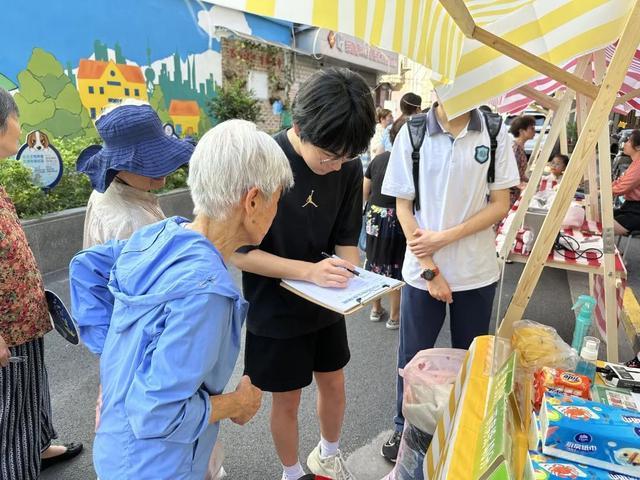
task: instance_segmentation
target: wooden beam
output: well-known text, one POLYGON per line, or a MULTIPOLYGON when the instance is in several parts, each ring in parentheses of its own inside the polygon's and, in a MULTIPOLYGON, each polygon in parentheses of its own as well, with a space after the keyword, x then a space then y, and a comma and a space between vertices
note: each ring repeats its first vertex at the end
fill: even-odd
MULTIPOLYGON (((551 129, 543 147, 539 157, 530 176, 526 187, 521 196, 520 202, 509 229, 505 234, 505 240, 499 255, 502 260, 507 259, 515 241, 517 233, 523 223, 526 212, 532 199, 536 192, 542 176, 546 162, 543 160, 549 157, 564 125, 565 125, 569 115, 575 94, 571 89, 567 89, 560 103, 558 110, 553 113, 553 119, 551 129)), ((583 71, 586 67, 586 60, 580 59, 576 67, 576 71, 583 71)))
MULTIPOLYGON (((618 363, 618 329, 617 325, 618 313, 616 294, 615 248, 614 233, 613 201, 610 153, 610 138, 608 124, 604 124, 598 138, 598 155, 600 206, 600 217, 602 222, 603 240, 603 260, 602 258, 605 316, 606 326, 607 360, 614 363, 618 363)), ((594 53, 594 75, 595 83, 600 84, 606 73, 606 58, 604 49, 594 53)))
MULTIPOLYGON (((531 154, 527 166, 527 171, 531 170, 538 160, 539 155, 541 152, 542 139, 548 140, 547 130, 548 130, 552 117, 554 117, 554 110, 549 110, 551 111, 544 112, 545 116, 545 120, 539 134, 538 134, 531 154)), ((546 159, 542 159, 543 162, 546 163, 546 159)))
POLYGON ((543 74, 563 84, 579 93, 595 98, 598 92, 598 87, 585 81, 555 65, 527 51, 480 27, 476 27, 472 38, 480 42, 529 67, 535 71, 543 74))
POLYGON ((615 101, 616 93, 623 81, 628 67, 640 42, 640 6, 640 0, 635 0, 631 9, 623 32, 599 92, 584 125, 555 199, 544 222, 506 313, 498 331, 499 336, 511 338, 514 322, 521 319, 541 274, 557 233, 586 167, 589 158, 588 153, 593 151, 615 101))
POLYGON ((442 5, 458 26, 462 31, 464 35, 471 38, 473 35, 476 25, 474 20, 463 0, 440 0, 441 5, 442 5))
POLYGON ((618 105, 623 104, 630 100, 632 100, 638 97, 640 97, 640 88, 631 91, 617 98, 614 104, 614 105, 618 105))
POLYGON ((538 91, 534 88, 528 85, 524 85, 516 89, 516 91, 535 101, 544 108, 548 110, 557 110, 559 102, 555 99, 543 93, 538 91))

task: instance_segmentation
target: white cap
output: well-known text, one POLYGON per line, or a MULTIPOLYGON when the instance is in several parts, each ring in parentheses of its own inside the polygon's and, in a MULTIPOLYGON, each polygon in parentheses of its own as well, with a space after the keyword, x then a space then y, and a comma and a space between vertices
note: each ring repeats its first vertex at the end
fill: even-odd
POLYGON ((581 358, 588 361, 596 361, 598 358, 600 340, 594 337, 585 337, 582 349, 580 355, 581 358))

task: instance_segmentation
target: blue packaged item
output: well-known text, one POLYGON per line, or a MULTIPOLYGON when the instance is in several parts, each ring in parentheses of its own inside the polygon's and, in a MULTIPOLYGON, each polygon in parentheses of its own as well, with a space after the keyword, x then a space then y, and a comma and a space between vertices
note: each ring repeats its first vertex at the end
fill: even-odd
POLYGON ((568 479, 585 480, 640 480, 640 479, 624 474, 602 470, 597 468, 579 464, 566 460, 546 456, 537 452, 529 452, 529 458, 530 462, 528 466, 530 469, 526 478, 534 480, 564 480, 568 479))
POLYGON ((577 397, 547 392, 544 398, 540 416, 542 444, 542 452, 547 455, 598 468, 631 476, 640 477, 640 413, 609 406, 577 397))

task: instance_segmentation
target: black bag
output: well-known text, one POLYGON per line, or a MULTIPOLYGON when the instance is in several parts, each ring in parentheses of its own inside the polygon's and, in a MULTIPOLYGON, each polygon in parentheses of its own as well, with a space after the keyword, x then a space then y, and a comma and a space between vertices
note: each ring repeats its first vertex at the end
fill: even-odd
MULTIPOLYGON (((410 116, 407 122, 408 132, 412 147, 412 170, 415 194, 414 203, 414 211, 420 210, 419 183, 419 173, 420 149, 423 143, 427 128, 427 114, 420 114, 410 116)), ((495 179, 495 159, 497 147, 497 138, 503 123, 502 117, 498 114, 479 110, 483 115, 486 127, 490 137, 490 151, 491 153, 489 167, 487 174, 487 183, 494 183, 495 179)))

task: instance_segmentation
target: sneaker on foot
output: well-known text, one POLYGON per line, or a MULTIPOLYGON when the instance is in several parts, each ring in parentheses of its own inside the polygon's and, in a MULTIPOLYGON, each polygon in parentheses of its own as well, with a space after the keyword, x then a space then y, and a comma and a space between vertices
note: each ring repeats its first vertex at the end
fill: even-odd
POLYGON ((320 452, 320 445, 319 443, 309 455, 307 461, 308 468, 316 475, 327 477, 336 480, 355 480, 355 478, 348 470, 345 462, 340 451, 335 455, 325 458, 321 457, 320 452))
POLYGON ((389 318, 386 323, 386 328, 392 330, 394 330, 399 329, 400 325, 400 321, 399 319, 395 319, 389 318))
POLYGON ((374 322, 378 322, 382 320, 387 314, 386 310, 383 308, 380 310, 376 310, 372 309, 369 317, 370 321, 374 322))
POLYGON ((625 363, 625 367, 626 366, 630 368, 640 369, 640 361, 637 356, 631 360, 625 363))
POLYGON ((397 458, 400 445, 402 437, 402 432, 394 431, 390 438, 383 445, 381 451, 381 455, 390 462, 395 463, 397 458))

